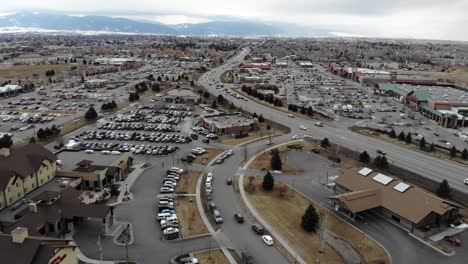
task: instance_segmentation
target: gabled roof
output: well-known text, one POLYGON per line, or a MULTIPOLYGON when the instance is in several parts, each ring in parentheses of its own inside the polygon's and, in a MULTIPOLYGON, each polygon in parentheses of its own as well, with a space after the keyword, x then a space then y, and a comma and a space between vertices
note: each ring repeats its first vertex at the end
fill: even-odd
POLYGON ((358 173, 359 169, 351 169, 344 172, 344 174, 335 180, 336 184, 349 190, 351 192, 331 197, 329 198, 340 200, 351 212, 356 213, 373 208, 381 206, 394 213, 416 224, 420 222, 426 217, 433 212, 439 215, 443 215, 456 207, 455 205, 428 192, 415 186, 412 186, 403 192, 399 191, 393 188, 402 182, 395 178, 387 186, 371 179, 379 173, 375 172, 368 176, 363 176, 358 173))
POLYGON ((16 175, 24 178, 32 174, 37 171, 42 165, 44 160, 56 161, 56 156, 51 152, 39 144, 34 144, 32 143, 19 148, 14 148, 10 149, 10 155, 5 157, 6 156, 0 156, 0 189, 4 189, 7 185, 13 175, 16 175))
POLYGON ((392 91, 400 95, 405 96, 409 94, 411 92, 406 90, 405 90, 401 88, 399 84, 387 83, 379 83, 378 86, 381 91, 392 91))

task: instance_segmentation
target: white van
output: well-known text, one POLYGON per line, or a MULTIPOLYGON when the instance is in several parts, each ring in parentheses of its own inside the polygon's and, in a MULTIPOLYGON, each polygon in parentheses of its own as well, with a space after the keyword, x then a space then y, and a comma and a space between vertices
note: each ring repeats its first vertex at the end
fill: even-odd
POLYGON ((211 187, 211 183, 210 185, 206 185, 206 192, 207 194, 211 194, 212 188, 211 187))
POLYGON ((94 150, 88 149, 84 151, 85 153, 90 154, 94 153, 94 150))
POLYGON ((159 201, 159 205, 160 207, 169 206, 174 206, 173 202, 163 201, 159 201))

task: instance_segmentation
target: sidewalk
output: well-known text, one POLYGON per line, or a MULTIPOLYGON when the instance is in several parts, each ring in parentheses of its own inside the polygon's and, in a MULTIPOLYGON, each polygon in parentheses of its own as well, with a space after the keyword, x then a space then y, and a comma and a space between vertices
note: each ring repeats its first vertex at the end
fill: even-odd
POLYGON ((120 186, 119 188, 119 192, 120 192, 116 203, 112 204, 114 206, 122 203, 127 190, 129 193, 129 198, 132 199, 132 195, 130 191, 133 185, 138 178, 146 169, 151 168, 152 167, 149 167, 143 168, 143 164, 138 164, 139 166, 134 169, 126 178, 124 181, 119 182, 120 186))
POLYGON ((429 239, 435 242, 437 242, 441 240, 446 236, 452 236, 462 232, 468 229, 468 225, 466 224, 462 224, 462 225, 447 229, 444 231, 429 237, 429 239))

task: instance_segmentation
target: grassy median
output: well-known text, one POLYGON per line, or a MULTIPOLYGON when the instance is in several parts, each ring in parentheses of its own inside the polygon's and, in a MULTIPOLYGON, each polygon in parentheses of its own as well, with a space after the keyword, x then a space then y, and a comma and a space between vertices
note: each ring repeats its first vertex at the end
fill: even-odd
POLYGON ((181 236, 185 238, 192 236, 204 234, 208 233, 208 229, 203 222, 199 213, 195 197, 180 197, 176 199, 175 207, 179 221, 179 228, 181 236))

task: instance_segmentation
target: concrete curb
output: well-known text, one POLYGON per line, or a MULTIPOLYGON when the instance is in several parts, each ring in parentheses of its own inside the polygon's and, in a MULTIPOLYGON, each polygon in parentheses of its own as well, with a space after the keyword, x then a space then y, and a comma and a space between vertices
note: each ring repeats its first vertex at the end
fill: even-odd
POLYGON ((131 223, 121 223, 125 225, 124 229, 121 230, 117 236, 115 236, 113 240, 114 244, 121 246, 130 245, 134 243, 134 239, 133 226, 131 223), (127 244, 123 243, 117 241, 117 239, 122 233, 125 229, 127 225, 129 226, 130 240, 127 244))
POLYGON ((175 242, 191 240, 197 239, 199 238, 211 236, 211 234, 209 233, 205 233, 203 234, 190 236, 188 237, 179 238, 170 240, 165 240, 168 242, 175 242))

